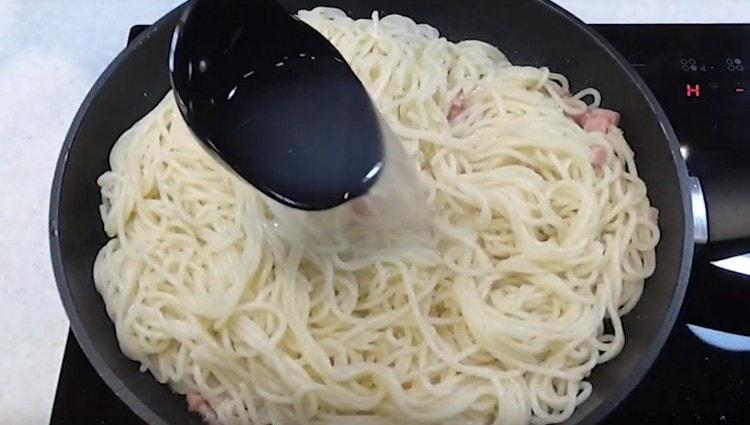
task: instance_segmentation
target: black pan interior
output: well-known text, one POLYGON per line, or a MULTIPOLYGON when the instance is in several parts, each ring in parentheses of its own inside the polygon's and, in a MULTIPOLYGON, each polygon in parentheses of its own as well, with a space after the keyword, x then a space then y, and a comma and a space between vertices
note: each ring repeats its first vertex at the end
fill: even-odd
MULTIPOLYGON (((661 213, 662 240, 657 250, 658 270, 648 282, 641 302, 625 320, 627 343, 623 353, 613 361, 597 368, 592 377, 594 391, 590 399, 579 408, 568 423, 596 423, 608 413, 638 382, 657 354, 672 325, 683 296, 693 247, 685 179, 687 174, 670 127, 661 110, 640 79, 625 67, 620 57, 590 34, 589 30, 557 8, 541 1, 524 0, 457 2, 435 2, 431 0, 326 0, 323 4, 342 8, 353 16, 368 17, 373 9, 386 13, 401 13, 435 26, 448 38, 454 40, 477 38, 499 46, 515 64, 544 65, 569 76, 575 90, 590 86, 600 88, 606 106, 621 111, 626 136, 637 154, 637 165, 650 190, 650 197, 661 213)), ((156 105, 169 88, 167 61, 168 43, 179 12, 175 11, 144 32, 105 72, 84 102, 72 125, 61 154, 53 185, 50 226, 53 261, 60 292, 75 334, 87 356, 112 389, 137 413, 150 424, 201 424, 200 418, 187 412, 184 399, 158 383, 148 374, 138 373, 138 366, 120 353, 114 330, 92 281, 92 266, 96 253, 106 241, 98 211, 100 199, 96 178, 108 168, 108 152, 120 134, 156 105)), ((288 0, 283 2, 291 11, 320 5, 318 1, 288 0)))

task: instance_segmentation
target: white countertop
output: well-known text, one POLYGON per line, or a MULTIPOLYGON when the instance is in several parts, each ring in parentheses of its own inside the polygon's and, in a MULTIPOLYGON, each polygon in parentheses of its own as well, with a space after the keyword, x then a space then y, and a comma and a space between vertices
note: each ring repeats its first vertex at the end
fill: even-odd
MULTIPOLYGON (((106 65, 123 47, 129 27, 137 23, 150 23, 182 1, 176 0, 0 0, 0 180, 0 328, 0 425, 43 424, 48 422, 67 330, 67 320, 59 300, 50 265, 47 232, 49 191, 56 159, 70 121, 88 89, 106 65)), ((750 0, 556 0, 585 21, 594 23, 625 22, 750 22, 750 0)))

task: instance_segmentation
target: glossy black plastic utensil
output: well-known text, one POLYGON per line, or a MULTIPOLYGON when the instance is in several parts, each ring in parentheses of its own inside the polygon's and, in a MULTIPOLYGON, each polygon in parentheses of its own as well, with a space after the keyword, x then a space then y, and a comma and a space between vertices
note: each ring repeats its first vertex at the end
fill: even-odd
POLYGON ((320 210, 334 207, 367 192, 377 179, 383 164, 384 149, 377 113, 365 89, 336 49, 318 32, 292 15, 274 0, 192 0, 175 29, 170 50, 171 83, 180 109, 188 125, 210 151, 243 178, 266 194, 292 207, 309 210, 320 210))

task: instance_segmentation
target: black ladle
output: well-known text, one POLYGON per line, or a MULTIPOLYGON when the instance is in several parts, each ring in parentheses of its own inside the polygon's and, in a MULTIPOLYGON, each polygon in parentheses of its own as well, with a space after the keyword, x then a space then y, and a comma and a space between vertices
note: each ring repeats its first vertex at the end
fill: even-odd
POLYGON ((319 210, 331 208, 364 194, 376 181, 383 166, 384 148, 378 115, 364 87, 336 49, 318 32, 292 15, 274 0, 193 0, 175 29, 170 52, 171 82, 180 111, 196 136, 221 161, 262 192, 287 205, 304 210, 319 210))

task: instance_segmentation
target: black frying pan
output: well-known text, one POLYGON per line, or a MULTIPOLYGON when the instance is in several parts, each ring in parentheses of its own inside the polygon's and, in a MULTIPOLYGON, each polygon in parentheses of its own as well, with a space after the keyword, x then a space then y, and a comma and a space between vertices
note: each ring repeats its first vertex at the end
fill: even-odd
MULTIPOLYGON (((637 156, 638 170, 648 186, 651 200, 660 211, 662 239, 657 249, 657 270, 648 281, 640 303, 624 320, 627 344, 618 358, 595 369, 591 378, 594 390, 589 400, 580 406, 568 423, 591 424, 599 422, 633 389, 653 363, 673 325, 685 294, 694 248, 694 224, 691 206, 691 182, 670 124, 648 88, 612 47, 592 30, 560 8, 542 0, 476 0, 472 2, 419 0, 284 0, 289 11, 323 4, 342 8, 352 16, 365 17, 375 8, 384 13, 401 13, 435 26, 451 40, 480 39, 499 46, 515 64, 545 65, 568 76, 576 89, 592 86, 602 90, 605 106, 622 112, 622 126, 637 156)), ((106 69, 86 98, 73 121, 57 165, 51 196, 50 231, 52 258, 59 290, 75 335, 91 363, 114 392, 149 424, 201 424, 199 416, 187 412, 184 397, 157 383, 149 373, 138 373, 138 365, 120 353, 114 330, 91 276, 95 255, 107 240, 99 216, 100 193, 95 179, 109 168, 108 153, 120 134, 154 107, 170 87, 167 61, 170 36, 181 12, 174 10, 144 32, 106 69)))

